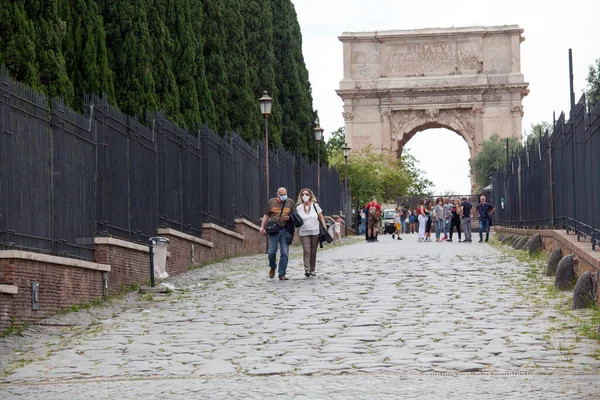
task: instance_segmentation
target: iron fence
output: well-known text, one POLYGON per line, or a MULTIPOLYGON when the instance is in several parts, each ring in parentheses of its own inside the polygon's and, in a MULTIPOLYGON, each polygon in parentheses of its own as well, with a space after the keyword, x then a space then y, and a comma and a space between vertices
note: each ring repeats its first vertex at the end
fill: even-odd
MULTIPOLYGON (((148 126, 135 117, 127 116, 108 104, 105 97, 93 96, 85 98, 86 110, 83 115, 70 110, 60 99, 50 101, 30 88, 10 79, 4 68, 0 72, 0 249, 23 249, 84 259, 93 260, 94 236, 111 236, 135 242, 146 242, 161 227, 169 227, 200 237, 203 223, 211 222, 230 229, 235 226, 235 217, 241 217, 259 223, 267 201, 264 144, 247 144, 237 134, 221 137, 206 127, 194 128, 189 132, 178 127, 160 113, 145 116, 148 126)), ((303 186, 317 191, 317 165, 282 149, 269 150, 271 197, 281 185, 288 189, 290 197, 294 198, 303 186)), ((326 213, 335 214, 343 209, 344 199, 343 185, 338 172, 326 166, 321 166, 321 204, 326 213)))
POLYGON ((568 121, 563 113, 555 122, 551 136, 547 132, 541 138, 537 138, 509 156, 505 167, 497 171, 493 177, 494 201, 498 209, 496 219, 498 224, 511 227, 536 229, 541 228, 560 228, 575 232, 579 238, 588 238, 594 250, 600 239, 600 210, 598 201, 600 194, 600 165, 598 154, 600 154, 600 102, 594 106, 587 105, 584 95, 571 111, 568 121))

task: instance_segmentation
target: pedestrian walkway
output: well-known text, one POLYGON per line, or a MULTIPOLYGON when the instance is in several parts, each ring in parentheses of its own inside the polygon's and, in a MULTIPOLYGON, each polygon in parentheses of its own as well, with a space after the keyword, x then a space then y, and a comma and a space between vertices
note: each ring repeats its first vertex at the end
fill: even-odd
POLYGON ((395 399, 468 398, 497 399, 597 398, 600 389, 599 343, 576 335, 574 318, 589 315, 589 310, 566 313, 556 306, 569 300, 568 294, 551 296, 528 276, 530 267, 484 243, 417 243, 417 235, 404 235, 401 242, 382 235, 377 243, 356 242, 319 253, 316 278, 304 278, 299 248, 294 247, 288 270, 289 281, 269 280, 266 255, 240 258, 198 269, 169 280, 177 287, 174 293, 152 297, 134 294, 103 307, 53 318, 46 326, 29 328, 23 337, 16 336, 0 339, 0 398, 54 399, 139 398, 260 398, 395 399))

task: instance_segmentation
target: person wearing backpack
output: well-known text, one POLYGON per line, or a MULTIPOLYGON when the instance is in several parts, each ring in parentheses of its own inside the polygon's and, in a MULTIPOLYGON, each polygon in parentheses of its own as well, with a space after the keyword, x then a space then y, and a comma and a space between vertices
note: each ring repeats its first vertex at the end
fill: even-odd
POLYGON ((377 235, 379 219, 381 212, 381 206, 378 204, 376 199, 374 199, 366 205, 367 215, 368 215, 367 238, 367 242, 373 242, 377 241, 377 235))

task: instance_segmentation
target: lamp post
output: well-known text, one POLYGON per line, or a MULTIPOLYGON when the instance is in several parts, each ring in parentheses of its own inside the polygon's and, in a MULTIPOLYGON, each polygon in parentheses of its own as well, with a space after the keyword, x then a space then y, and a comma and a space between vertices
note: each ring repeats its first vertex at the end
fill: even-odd
MULTIPOLYGON (((345 161, 345 180, 344 203, 344 214, 345 212, 346 216, 349 215, 348 210, 348 206, 347 202, 348 198, 348 171, 347 173, 348 166, 347 162, 349 154, 351 149, 346 142, 344 145, 342 148, 342 153, 344 157, 345 161)), ((344 224, 345 230, 345 235, 347 238, 347 227, 348 221, 344 224)))
POLYGON ((317 142, 318 146, 318 163, 317 190, 317 197, 318 201, 321 201, 320 194, 320 144, 323 137, 324 128, 323 130, 320 126, 321 125, 317 125, 317 126, 314 130, 314 137, 317 142))
POLYGON ((265 116, 265 141, 266 173, 266 201, 269 202, 269 195, 270 191, 269 184, 269 154, 268 131, 268 120, 271 113, 272 105, 272 98, 269 97, 267 91, 264 91, 263 96, 259 99, 261 114, 265 116))

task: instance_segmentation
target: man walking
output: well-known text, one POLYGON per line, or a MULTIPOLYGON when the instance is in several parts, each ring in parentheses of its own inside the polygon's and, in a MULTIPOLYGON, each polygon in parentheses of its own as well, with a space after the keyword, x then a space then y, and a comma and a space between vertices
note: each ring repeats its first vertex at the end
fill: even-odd
POLYGON ((287 235, 286 224, 290 219, 290 213, 296 209, 295 202, 287 197, 287 190, 282 187, 277 190, 277 197, 270 199, 267 204, 261 224, 260 231, 261 234, 267 234, 268 246, 267 250, 270 269, 269 278, 273 278, 277 267, 276 260, 277 248, 279 244, 280 251, 279 270, 278 269, 279 280, 288 280, 286 274, 289 252, 289 246, 287 242, 287 235))
POLYGON ((373 201, 366 205, 366 211, 368 216, 367 237, 367 242, 373 242, 378 241, 377 236, 378 224, 381 211, 381 206, 378 204, 376 199, 371 200, 373 201))
POLYGON ((483 231, 487 232, 485 242, 487 243, 489 239, 489 233, 490 227, 491 215, 496 209, 494 206, 486 202, 486 198, 483 194, 480 198, 480 204, 475 208, 479 213, 480 217, 479 224, 479 236, 480 238, 479 243, 483 243, 483 231))
POLYGON ((465 238, 464 242, 472 242, 472 238, 471 219, 472 204, 468 202, 466 197, 462 197, 461 210, 462 218, 461 222, 462 228, 465 238))

